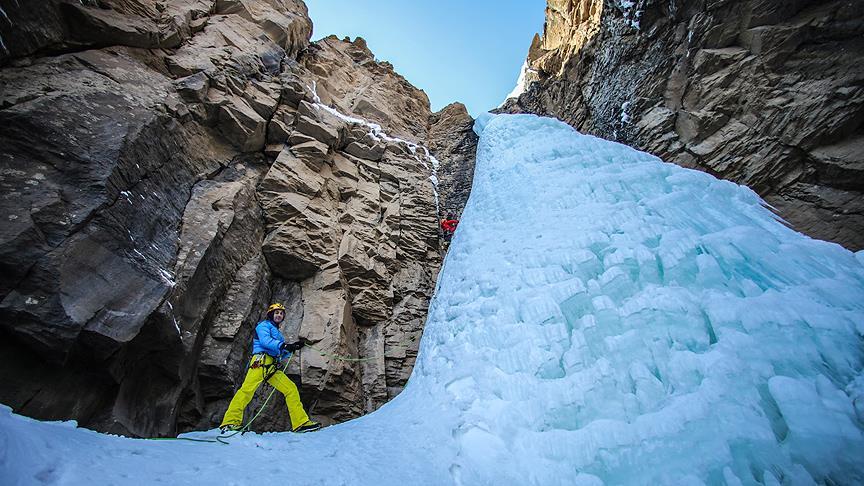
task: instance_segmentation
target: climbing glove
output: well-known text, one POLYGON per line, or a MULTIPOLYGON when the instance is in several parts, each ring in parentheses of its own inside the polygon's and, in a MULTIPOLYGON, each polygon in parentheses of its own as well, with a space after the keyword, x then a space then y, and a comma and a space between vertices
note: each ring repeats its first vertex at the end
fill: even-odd
POLYGON ((290 352, 294 352, 298 350, 303 347, 305 343, 301 340, 296 341, 298 342, 292 343, 285 343, 283 342, 280 346, 280 350, 290 352))

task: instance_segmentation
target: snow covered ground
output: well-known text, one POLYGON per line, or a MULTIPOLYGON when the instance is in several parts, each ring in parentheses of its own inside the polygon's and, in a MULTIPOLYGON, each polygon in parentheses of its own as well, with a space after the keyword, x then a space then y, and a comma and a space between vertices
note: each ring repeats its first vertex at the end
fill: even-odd
MULTIPOLYGON (((42 423, 0 409, 0 475, 3 484, 248 484, 273 481, 294 484, 763 484, 861 484, 864 480, 864 268, 862 258, 834 244, 809 239, 783 226, 750 190, 696 171, 686 170, 621 145, 582 135, 552 119, 520 115, 482 118, 477 125, 481 135, 473 191, 441 273, 414 372, 404 393, 371 415, 311 434, 249 434, 233 439, 230 445, 127 439, 75 428, 74 423, 42 423)), ((187 436, 213 437, 212 430, 187 436)))

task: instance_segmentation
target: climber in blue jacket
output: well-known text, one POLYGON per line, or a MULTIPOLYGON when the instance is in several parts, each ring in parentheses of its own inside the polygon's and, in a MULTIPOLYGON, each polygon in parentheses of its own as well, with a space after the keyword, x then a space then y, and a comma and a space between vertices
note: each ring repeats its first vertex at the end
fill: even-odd
POLYGON ((285 320, 285 308, 282 304, 276 303, 269 306, 266 319, 257 324, 253 340, 253 353, 247 373, 243 383, 232 399, 219 427, 224 432, 241 430, 244 411, 261 382, 265 380, 284 395, 294 432, 307 432, 320 429, 322 425, 309 418, 302 405, 296 385, 277 367, 280 362, 305 345, 302 341, 288 344, 277 327, 285 320))

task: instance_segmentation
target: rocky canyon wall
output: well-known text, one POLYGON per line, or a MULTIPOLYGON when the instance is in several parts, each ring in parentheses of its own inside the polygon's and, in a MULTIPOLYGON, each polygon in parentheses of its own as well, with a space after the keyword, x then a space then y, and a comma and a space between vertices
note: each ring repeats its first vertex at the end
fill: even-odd
POLYGON ((390 133, 413 143, 422 143, 435 158, 439 208, 439 216, 445 216, 449 211, 460 215, 470 194, 478 138, 473 131, 474 121, 463 104, 455 102, 434 113, 430 113, 427 95, 409 83, 386 62, 370 62, 374 57, 361 37, 350 42, 331 36, 312 44, 303 57, 303 64, 314 77, 313 82, 322 103, 330 105, 341 111, 390 128, 390 133))
POLYGON ((452 213, 459 218, 468 200, 472 186, 478 138, 473 131, 474 121, 463 104, 456 102, 431 115, 429 128, 428 147, 440 159, 441 163, 437 173, 439 193, 439 211, 442 217, 452 213))
MULTIPOLYGON (((441 166, 456 164, 444 148, 459 145, 464 154, 472 150, 451 133, 439 141, 429 128, 433 118, 426 95, 373 56, 361 38, 352 42, 329 38, 310 45, 311 23, 302 1, 289 0, 44 1, 38 11, 19 2, 0 0, 9 22, 0 24, 3 47, 0 56, 0 216, 0 401, 23 414, 43 419, 76 419, 83 426, 121 434, 151 436, 216 426, 243 374, 251 351, 251 332, 270 301, 283 301, 290 311, 282 330, 289 340, 304 337, 317 347, 300 351, 288 370, 312 416, 330 424, 374 410, 401 390, 412 369, 440 262, 434 177, 437 159, 423 147, 441 147, 441 166), (363 361, 343 361, 333 356, 359 358, 363 361)), ((286 430, 288 422, 284 405, 271 405, 254 426, 255 430, 286 430)), ((457 161, 474 165, 472 156, 457 161)))
POLYGON ((837 242, 855 251, 864 248, 864 67, 864 12, 859 1, 818 1, 736 0, 683 2, 654 0, 549 0, 544 35, 535 39, 528 56, 529 81, 536 81, 517 99, 510 99, 502 111, 538 113, 558 117, 581 131, 622 142, 686 167, 696 168, 750 186, 795 228, 814 237, 837 242))

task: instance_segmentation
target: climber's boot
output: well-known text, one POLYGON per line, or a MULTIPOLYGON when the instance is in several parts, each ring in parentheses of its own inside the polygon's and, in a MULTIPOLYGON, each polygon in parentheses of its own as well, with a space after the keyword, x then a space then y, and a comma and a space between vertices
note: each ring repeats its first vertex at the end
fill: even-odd
POLYGON ((235 432, 241 430, 241 426, 234 424, 225 424, 220 427, 221 434, 225 434, 231 432, 235 432))
POLYGON ((307 420, 306 422, 291 431, 297 433, 302 433, 315 431, 321 429, 322 425, 319 423, 311 420, 307 420))

